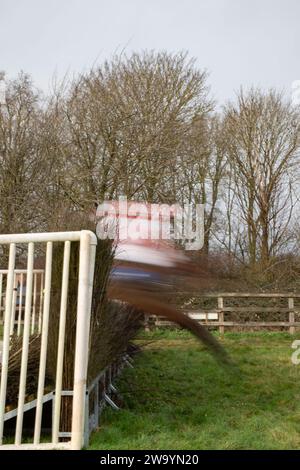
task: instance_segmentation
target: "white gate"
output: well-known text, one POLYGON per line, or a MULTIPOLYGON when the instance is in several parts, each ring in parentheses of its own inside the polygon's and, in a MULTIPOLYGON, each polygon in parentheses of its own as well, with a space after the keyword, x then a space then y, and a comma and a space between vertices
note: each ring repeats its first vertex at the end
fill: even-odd
MULTIPOLYGON (((21 336, 25 308, 26 286, 27 269, 14 269, 14 289, 12 301, 12 308, 10 334, 12 335, 15 329, 18 336, 21 336)), ((36 332, 41 333, 42 315, 44 287, 44 269, 33 269, 33 287, 31 311, 31 335, 36 332)), ((0 269, 0 325, 4 325, 5 298, 6 300, 5 291, 5 287, 7 284, 8 269, 0 269)))
POLYGON ((43 233, 0 235, 0 245, 9 245, 9 255, 8 268, 0 271, 1 290, 6 283, 5 291, 0 294, 0 315, 3 310, 2 333, 2 353, 0 399, 0 449, 49 448, 63 448, 80 449, 83 444, 85 409, 86 382, 87 376, 89 331, 95 256, 97 241, 96 237, 92 232, 83 230, 75 232, 43 233), (64 434, 60 432, 61 397, 65 394, 62 389, 64 351, 71 242, 80 241, 77 305, 77 314, 74 377, 74 389, 70 392, 73 397, 71 437, 70 442, 59 442, 59 438, 64 434), (51 291, 52 257, 53 243, 64 242, 64 248, 60 311, 58 330, 58 342, 55 386, 53 392, 45 393, 45 383, 51 291), (14 410, 6 410, 6 401, 11 335, 15 332, 22 337, 22 350, 19 385, 18 402, 14 410), (41 343, 39 365, 38 386, 34 400, 28 401, 26 397, 26 385, 30 335, 35 333, 41 333, 41 343), (50 442, 41 442, 41 429, 43 406, 50 399, 53 404, 52 437, 50 442), (24 442, 23 436, 23 424, 24 412, 35 407, 34 439, 32 443, 24 442), (46 245, 45 270, 34 270, 35 250, 35 243, 46 245), (27 245, 27 269, 22 271, 15 268, 18 244, 27 245), (7 443, 4 434, 4 423, 12 418, 16 419, 14 444, 7 443), (24 278, 26 279, 25 302, 23 307, 24 278))

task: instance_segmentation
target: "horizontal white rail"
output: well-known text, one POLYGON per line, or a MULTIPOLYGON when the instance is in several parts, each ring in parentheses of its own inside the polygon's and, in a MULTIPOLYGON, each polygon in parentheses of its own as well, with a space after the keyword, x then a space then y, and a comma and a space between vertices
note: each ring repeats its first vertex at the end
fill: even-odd
POLYGON ((0 245, 5 245, 13 243, 17 244, 38 243, 55 242, 76 241, 80 241, 82 236, 82 232, 88 232, 91 240, 91 244, 97 244, 97 240, 96 236, 93 232, 82 230, 83 231, 59 232, 50 232, 32 233, 22 234, 0 235, 0 245))
MULTIPOLYGON (((17 274, 26 274, 27 272, 27 270, 25 269, 14 269, 14 273, 17 274)), ((0 269, 0 274, 7 274, 8 272, 8 270, 6 269, 0 269)), ((42 273, 45 271, 42 269, 34 269, 34 273, 42 273)))

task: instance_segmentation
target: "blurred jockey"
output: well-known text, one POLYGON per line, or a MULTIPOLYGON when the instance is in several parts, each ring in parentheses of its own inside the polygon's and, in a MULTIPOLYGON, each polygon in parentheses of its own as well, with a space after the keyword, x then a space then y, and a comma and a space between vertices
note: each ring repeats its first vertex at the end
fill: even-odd
POLYGON ((109 238, 114 240, 114 265, 111 272, 108 290, 108 296, 112 299, 127 302, 145 313, 164 316, 170 320, 189 330, 202 341, 223 365, 231 362, 220 344, 209 332, 206 328, 165 301, 165 287, 170 287, 173 278, 184 275, 197 277, 198 272, 196 268, 182 251, 177 249, 174 242, 171 238, 176 214, 177 206, 164 206, 160 212, 159 206, 132 202, 120 201, 107 201, 97 209, 97 232, 98 238, 109 238))
POLYGON ((114 240, 115 251, 114 256, 114 267, 111 273, 111 279, 114 281, 146 283, 148 288, 155 285, 169 285, 172 275, 188 271, 189 260, 181 250, 177 249, 172 238, 174 230, 174 221, 176 214, 177 206, 162 206, 131 202, 125 204, 121 201, 106 201, 96 215, 104 217, 100 220, 102 230, 101 235, 107 235, 114 240))

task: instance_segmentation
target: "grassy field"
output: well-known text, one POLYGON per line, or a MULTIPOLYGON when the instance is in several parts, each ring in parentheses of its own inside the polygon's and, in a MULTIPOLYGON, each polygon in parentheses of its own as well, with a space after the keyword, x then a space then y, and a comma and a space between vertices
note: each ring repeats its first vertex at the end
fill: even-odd
POLYGON ((300 365, 296 366, 291 363, 291 342, 299 336, 292 337, 284 333, 227 333, 221 341, 239 366, 239 374, 231 374, 216 365, 215 361, 188 333, 177 330, 144 334, 138 341, 144 348, 144 352, 136 357, 134 369, 127 369, 117 384, 124 398, 124 407, 120 412, 107 408, 102 416, 100 429, 92 435, 90 449, 300 449, 300 365))

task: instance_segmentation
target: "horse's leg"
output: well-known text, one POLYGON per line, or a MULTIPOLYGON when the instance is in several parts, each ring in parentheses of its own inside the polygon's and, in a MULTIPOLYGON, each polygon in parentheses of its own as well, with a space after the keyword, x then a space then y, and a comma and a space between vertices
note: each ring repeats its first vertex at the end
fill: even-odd
POLYGON ((141 310, 151 314, 160 315, 165 317, 169 320, 176 323, 192 332, 197 338, 201 340, 204 344, 216 357, 220 362, 228 364, 231 362, 227 353, 221 345, 205 327, 178 310, 171 306, 162 302, 160 296, 156 295, 152 292, 138 290, 120 283, 116 283, 108 288, 108 296, 112 299, 117 299, 128 303, 135 307, 137 310, 141 310))

